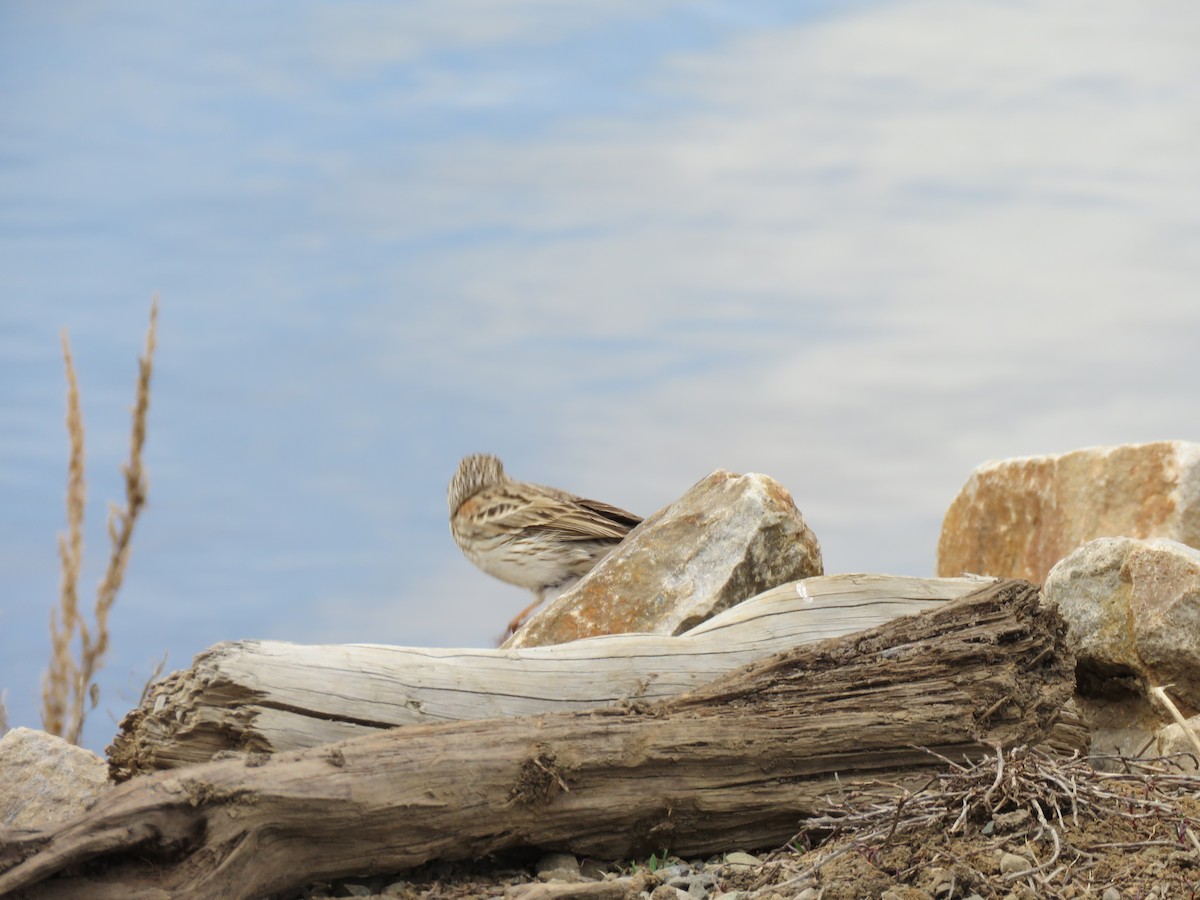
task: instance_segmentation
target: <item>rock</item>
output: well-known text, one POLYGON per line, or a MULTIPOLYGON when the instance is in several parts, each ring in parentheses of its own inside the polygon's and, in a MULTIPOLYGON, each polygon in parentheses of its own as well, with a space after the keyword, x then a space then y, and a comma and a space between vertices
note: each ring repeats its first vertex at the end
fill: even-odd
POLYGON ((759 858, 751 854, 740 851, 733 851, 724 855, 724 864, 732 866, 741 866, 747 868, 761 866, 762 862, 759 858))
POLYGON ((1102 900, 1121 900, 1122 896, 1120 890, 1111 886, 1106 888, 1102 895, 1102 900))
POLYGON ((582 878, 579 862, 573 854, 565 853, 548 853, 539 858, 535 864, 535 870, 538 876, 544 880, 549 879, 573 881, 577 881, 582 878))
POLYGON ((947 869, 937 866, 925 868, 916 874, 916 886, 935 896, 949 892, 955 878, 947 869))
POLYGON ((1170 684, 1171 699, 1187 710, 1200 709, 1200 550, 1166 539, 1101 538, 1084 546, 1053 567, 1043 588, 1046 601, 1056 605, 1068 625, 1068 633, 1077 652, 1077 703, 1092 732, 1094 752, 1138 753, 1172 718, 1149 694, 1150 687, 1170 684))
MULTIPOLYGON (((1156 735, 1155 748, 1158 755, 1179 757, 1175 762, 1184 772, 1195 773, 1200 769, 1200 756, 1192 739, 1180 724, 1173 722, 1159 730, 1156 735)), ((1188 727, 1193 734, 1200 735, 1200 716, 1194 716, 1186 720, 1188 727)))
POLYGON ((1041 456, 990 462, 977 468, 948 508, 939 538, 937 572, 943 576, 970 573, 1022 578, 1041 584, 1053 565, 1086 542, 1103 536, 1163 537, 1200 548, 1200 443, 1159 442, 1146 444, 1082 449, 1058 456, 1041 456))
POLYGON ((0 828, 38 829, 63 822, 82 814, 112 787, 108 779, 108 764, 99 756, 53 735, 33 729, 18 727, 7 732, 0 740, 0 828))
POLYGON ((1021 808, 1005 813, 999 813, 994 815, 989 824, 993 824, 993 830, 1003 834, 1018 830, 1027 826, 1031 815, 1028 809, 1021 808))
POLYGON ((1174 684, 1173 690, 1195 709, 1200 705, 1200 550, 1169 540, 1159 539, 1147 541, 1125 538, 1103 538, 1087 544, 1055 566, 1045 584, 1046 600, 1056 604, 1066 621, 1081 663, 1136 675, 1153 685, 1174 684))
POLYGON ((880 900, 933 900, 932 896, 928 893, 922 890, 906 885, 898 885, 885 889, 880 895, 880 900))
POLYGON ((601 880, 605 878, 608 870, 604 865, 597 861, 592 859, 584 859, 580 864, 580 874, 582 878, 589 880, 601 880))
POLYGON ((1031 862, 1026 858, 1010 852, 1005 852, 1000 859, 1000 872, 1003 874, 1017 874, 1027 871, 1032 868, 1031 862))
POLYGON ((559 643, 600 634, 639 632, 673 635, 682 633, 732 605, 785 582, 823 573, 819 542, 804 521, 789 493, 771 478, 758 474, 739 475, 719 469, 696 484, 679 500, 649 518, 577 584, 536 615, 502 646, 525 647, 559 643))
POLYGON ((530 884, 513 886, 505 890, 504 897, 508 900, 627 900, 631 897, 637 897, 641 892, 642 882, 627 878, 604 882, 593 882, 578 884, 530 884))
POLYGON ((693 898, 707 898, 712 890, 716 888, 716 879, 712 873, 705 871, 693 871, 691 867, 686 865, 668 867, 657 872, 667 886, 676 888, 693 898))

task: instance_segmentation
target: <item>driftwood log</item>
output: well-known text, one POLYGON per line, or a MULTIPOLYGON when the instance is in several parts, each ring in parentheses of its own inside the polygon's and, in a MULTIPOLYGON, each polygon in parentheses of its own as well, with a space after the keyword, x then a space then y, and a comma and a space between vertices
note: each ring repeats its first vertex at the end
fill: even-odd
POLYGON ((846 789, 893 796, 899 786, 917 787, 940 762, 921 747, 952 758, 977 757, 990 747, 1035 741, 1044 735, 1073 690, 1074 663, 1057 611, 1040 606, 1036 586, 1006 580, 920 614, 861 633, 779 653, 680 697, 605 709, 399 728, 323 747, 256 758, 225 760, 144 776, 117 787, 101 806, 54 832, 10 836, 0 846, 0 894, 33 888, 32 896, 254 898, 321 878, 398 871, 433 859, 480 858, 512 849, 536 847, 613 858, 665 848, 685 856, 738 847, 779 846, 830 795, 846 789))
POLYGON ((869 628, 961 597, 995 579, 967 578, 926 579, 881 575, 837 575, 790 582, 747 600, 677 637, 641 634, 598 637, 560 645, 516 650, 411 648, 376 645, 300 645, 275 641, 223 642, 198 656, 190 669, 172 674, 152 690, 140 707, 128 714, 108 754, 114 774, 119 780, 143 772, 205 762, 224 752, 275 752, 305 748, 377 732, 394 726, 590 709, 681 694, 749 663, 786 649, 869 628))

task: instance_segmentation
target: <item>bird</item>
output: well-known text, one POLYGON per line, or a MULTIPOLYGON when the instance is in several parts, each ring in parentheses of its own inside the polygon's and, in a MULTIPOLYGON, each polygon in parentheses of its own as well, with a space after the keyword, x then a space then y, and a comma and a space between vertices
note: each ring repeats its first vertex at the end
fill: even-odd
POLYGON ((447 488, 451 535, 469 561, 490 576, 531 591, 535 599, 509 623, 506 635, 514 633, 551 590, 566 587, 586 574, 642 521, 641 517, 609 504, 584 498, 556 488, 515 480, 506 475, 501 459, 487 452, 464 456, 447 488))

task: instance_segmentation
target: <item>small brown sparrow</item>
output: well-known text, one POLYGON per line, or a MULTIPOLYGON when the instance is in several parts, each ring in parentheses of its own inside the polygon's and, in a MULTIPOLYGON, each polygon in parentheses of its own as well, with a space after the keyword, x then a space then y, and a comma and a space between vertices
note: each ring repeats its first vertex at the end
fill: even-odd
POLYGON ((514 632, 545 597, 548 590, 564 587, 586 574, 642 520, 638 516, 604 503, 583 498, 558 489, 514 480, 506 476, 500 459, 490 454, 472 454, 462 459, 448 489, 451 534, 468 559, 481 570, 503 581, 530 590, 536 599, 508 624, 508 635, 514 632))

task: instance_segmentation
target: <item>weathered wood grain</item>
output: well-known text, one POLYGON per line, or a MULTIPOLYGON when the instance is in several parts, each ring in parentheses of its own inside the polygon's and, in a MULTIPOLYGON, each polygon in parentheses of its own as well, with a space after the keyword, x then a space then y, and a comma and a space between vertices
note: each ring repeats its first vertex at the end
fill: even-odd
POLYGON ((141 772, 203 762, 224 751, 276 752, 315 746, 396 726, 605 707, 635 699, 650 700, 682 693, 752 661, 784 649, 854 632, 955 599, 993 580, 964 578, 926 579, 880 575, 838 575, 787 583, 736 606, 677 637, 638 634, 598 637, 555 646, 514 650, 409 648, 367 644, 306 646, 274 641, 242 641, 219 644, 197 657, 190 669, 170 675, 126 720, 108 753, 115 773, 122 778, 141 772))
POLYGON ((852 790, 891 794, 943 764, 920 747, 953 757, 976 756, 991 746, 1035 741, 1044 735, 1073 690, 1074 661, 1056 610, 1040 607, 1035 586, 1008 580, 880 628, 772 655, 682 696, 585 712, 564 712, 401 728, 319 748, 248 760, 226 760, 136 778, 116 789, 101 807, 52 833, 15 836, 0 845, 0 895, 25 888, 35 896, 249 898, 323 878, 396 871, 433 859, 478 858, 514 848, 541 847, 611 859, 666 848, 685 856, 736 847, 776 846, 790 837, 831 791, 852 790))

